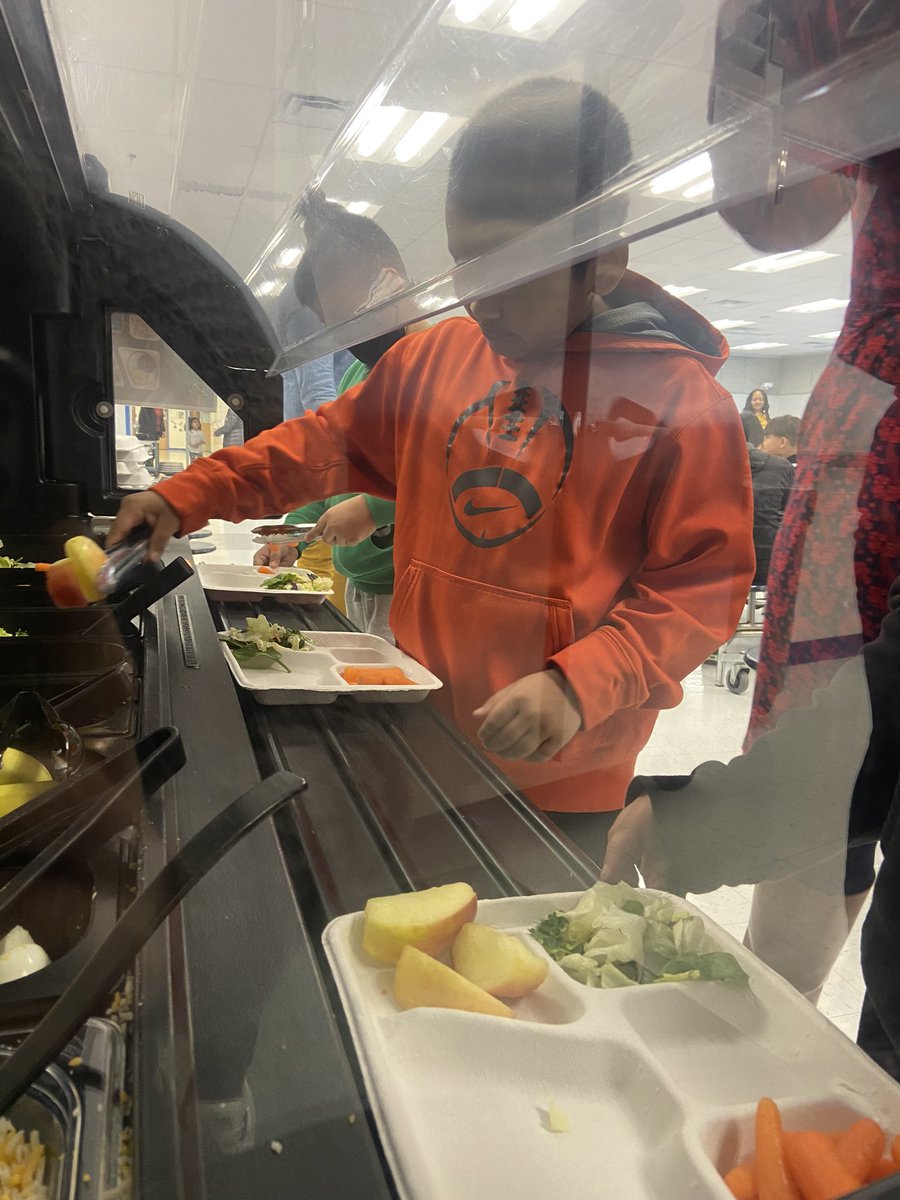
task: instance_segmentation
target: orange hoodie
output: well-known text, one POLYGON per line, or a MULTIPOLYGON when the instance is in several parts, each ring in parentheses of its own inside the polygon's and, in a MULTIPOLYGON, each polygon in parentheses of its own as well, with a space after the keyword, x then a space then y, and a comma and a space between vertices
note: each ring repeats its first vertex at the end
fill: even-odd
POLYGON ((679 340, 576 330, 560 355, 516 363, 494 354, 473 320, 453 318, 401 341, 383 357, 366 381, 316 411, 199 461, 156 488, 182 518, 182 533, 193 531, 212 517, 239 520, 291 509, 326 495, 359 491, 396 500, 394 597, 390 622, 399 645, 446 681, 436 700, 470 737, 478 728, 471 712, 499 689, 552 663, 566 676, 580 703, 584 728, 549 763, 495 761, 539 807, 552 811, 594 811, 621 808, 637 754, 650 735, 659 710, 679 704, 681 680, 734 630, 753 574, 752 499, 745 442, 735 403, 711 376, 727 356, 727 343, 696 312, 630 271, 616 294, 618 304, 649 299, 679 340))

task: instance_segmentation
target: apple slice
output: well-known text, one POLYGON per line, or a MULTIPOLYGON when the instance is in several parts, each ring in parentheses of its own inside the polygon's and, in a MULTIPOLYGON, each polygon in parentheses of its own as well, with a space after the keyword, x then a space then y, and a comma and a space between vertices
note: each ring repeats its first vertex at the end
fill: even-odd
POLYGON ((88 602, 79 582, 72 563, 67 559, 62 559, 48 566, 46 570, 46 584, 48 595, 56 608, 69 608, 84 607, 88 602))
POLYGON ((98 573, 107 561, 107 556, 103 549, 89 537, 78 535, 67 540, 64 545, 65 556, 71 563, 80 586, 88 602, 95 602, 103 599, 103 595, 97 587, 98 573))
POLYGON ((529 994, 543 983, 548 973, 548 962, 531 952, 518 938, 485 925, 468 923, 463 926, 452 946, 451 955, 454 969, 467 979, 492 995, 513 998, 529 994))
POLYGON ((394 998, 402 1010, 424 1007, 443 1008, 506 1017, 515 1016, 510 1008, 444 964, 412 946, 408 945, 403 949, 396 968, 394 982, 394 998))
POLYGON ((405 946, 412 945, 427 954, 436 955, 447 949, 462 926, 474 917, 477 906, 477 896, 467 883, 455 883, 414 892, 370 899, 366 904, 363 946, 366 952, 377 961, 392 964, 397 962, 405 946))

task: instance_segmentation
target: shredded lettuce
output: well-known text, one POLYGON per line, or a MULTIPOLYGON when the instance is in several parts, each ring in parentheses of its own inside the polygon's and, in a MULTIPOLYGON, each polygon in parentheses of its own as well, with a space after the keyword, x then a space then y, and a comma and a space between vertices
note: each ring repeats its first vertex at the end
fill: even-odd
POLYGON ((289 672, 289 667, 285 664, 279 648, 284 649, 309 651, 314 648, 314 644, 306 634, 299 630, 290 629, 279 624, 269 622, 264 615, 246 618, 246 629, 229 628, 218 637, 228 646, 238 663, 245 669, 278 669, 289 672))
POLYGON ((332 581, 328 576, 314 575, 305 571, 285 570, 265 580, 262 585, 262 589, 288 591, 327 592, 332 591, 332 581))
MULTIPOLYGON (((0 554, 0 569, 25 568, 33 568, 33 563, 27 562, 20 558, 0 554)), ((3 546, 3 542, 0 539, 0 550, 3 546)))
POLYGON ((571 977, 589 987, 602 988, 669 982, 720 981, 743 987, 749 986, 749 978, 733 955, 719 949, 706 930, 701 918, 685 911, 675 899, 642 893, 623 882, 612 885, 598 882, 582 896, 570 912, 552 912, 531 930, 532 935, 571 977))

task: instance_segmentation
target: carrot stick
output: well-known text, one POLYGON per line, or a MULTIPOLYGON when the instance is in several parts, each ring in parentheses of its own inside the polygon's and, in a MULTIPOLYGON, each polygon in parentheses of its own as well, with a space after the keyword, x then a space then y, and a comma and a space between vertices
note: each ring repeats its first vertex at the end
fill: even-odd
POLYGON ((892 1158, 882 1158, 877 1161, 870 1170, 865 1182, 870 1183, 892 1175, 897 1173, 900 1168, 892 1158))
POLYGON ((891 1156, 896 1166, 900 1169, 900 1134, 896 1134, 892 1140, 891 1145, 891 1156))
POLYGON ((853 1123, 843 1134, 835 1147, 838 1157, 850 1173, 858 1180, 865 1180, 871 1167, 883 1156, 885 1147, 885 1135, 880 1126, 871 1118, 862 1118, 853 1123))
POLYGON ((257 568, 258 573, 266 575, 271 575, 275 573, 273 569, 267 566, 261 566, 257 568))
POLYGON ((724 1177, 724 1182, 736 1200, 758 1200, 754 1171, 751 1163, 743 1163, 732 1168, 724 1177))
POLYGON ((838 1157, 835 1147, 827 1136, 816 1130, 783 1135, 785 1155, 790 1176, 798 1187, 803 1200, 838 1200, 859 1188, 861 1182, 851 1175, 838 1157))
POLYGON ((756 1184, 760 1200, 799 1200, 798 1192, 791 1181, 785 1164, 781 1116, 778 1107, 771 1098, 762 1098, 757 1105, 755 1128, 755 1139, 756 1151, 755 1166, 756 1184))

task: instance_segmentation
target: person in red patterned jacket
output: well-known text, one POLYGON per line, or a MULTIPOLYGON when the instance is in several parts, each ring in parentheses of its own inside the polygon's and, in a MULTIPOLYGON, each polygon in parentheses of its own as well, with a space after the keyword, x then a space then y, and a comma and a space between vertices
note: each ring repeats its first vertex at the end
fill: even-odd
MULTIPOLYGON (((806 182, 788 187, 775 204, 770 194, 724 210, 722 216, 753 247, 766 252, 790 251, 820 241, 850 211, 854 225, 849 306, 828 364, 813 390, 802 419, 794 485, 772 553, 763 637, 748 739, 748 746, 787 710, 808 704, 814 689, 826 685, 841 665, 877 636, 891 586, 900 567, 900 148, 865 162, 823 171, 806 182)), ((816 999, 874 880, 874 840, 849 847, 842 904, 796 877, 790 884, 765 883, 756 888, 748 938, 751 947, 812 999, 816 999), (794 925, 801 907, 811 934, 801 955, 780 939, 788 915, 794 925)), ((898 30, 898 6, 878 0, 778 0, 765 4, 732 0, 721 10, 718 46, 721 55, 746 15, 764 13, 774 26, 773 42, 782 48, 786 87, 819 68, 831 66, 898 30)), ((865 111, 846 109, 860 127, 836 131, 846 144, 864 136, 865 111)), ((827 146, 836 130, 811 129, 805 142, 827 146)), ((717 177, 729 171, 729 163, 713 156, 717 177)), ((790 149, 795 158, 806 153, 798 143, 790 149)), ((883 103, 875 92, 869 106, 883 103)))

